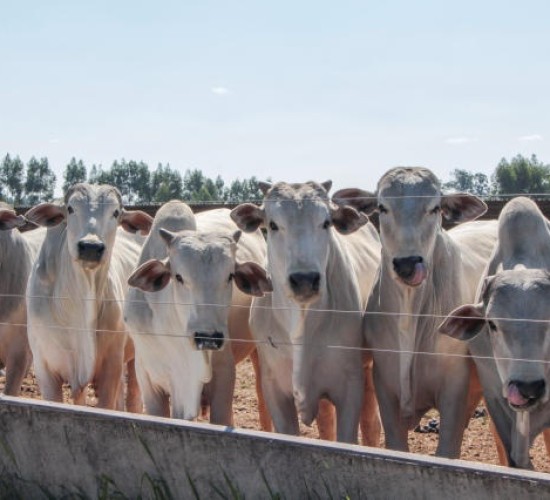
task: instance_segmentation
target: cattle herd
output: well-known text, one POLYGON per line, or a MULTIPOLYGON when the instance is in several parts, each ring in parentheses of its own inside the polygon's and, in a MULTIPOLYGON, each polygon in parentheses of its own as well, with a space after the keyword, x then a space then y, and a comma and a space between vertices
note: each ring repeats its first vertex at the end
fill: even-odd
MULTIPOLYGON (((195 215, 185 203, 171 200, 159 209, 154 219, 142 212, 125 210, 117 188, 79 183, 70 189, 62 202, 37 204, 23 216, 0 204, 0 357, 6 368, 6 395, 19 395, 23 378, 32 363, 43 398, 62 402, 62 385, 68 383, 74 403, 83 404, 89 383, 94 385, 100 407, 192 420, 208 407, 212 423, 231 425, 236 364, 250 356, 255 370, 261 428, 298 435, 300 421, 308 425, 317 420, 321 438, 356 443, 360 427, 364 445, 378 445, 383 427, 387 449, 408 450, 407 434, 430 408, 438 409, 441 419, 437 456, 459 458, 464 429, 480 399, 484 398, 492 420, 501 464, 530 469, 529 447, 536 436, 550 426, 550 286, 550 224, 533 201, 520 196, 509 200, 497 221, 474 221, 488 208, 480 198, 464 193, 443 194, 438 179, 426 168, 394 168, 381 177, 375 194, 352 187, 329 196, 331 183, 259 183, 264 196, 261 206, 245 202, 232 210, 218 208, 195 215), (373 212, 379 213, 379 232, 368 219, 373 212), (442 228, 443 217, 459 225, 448 231, 442 228)), ((550 454, 550 432, 544 438, 550 454)))

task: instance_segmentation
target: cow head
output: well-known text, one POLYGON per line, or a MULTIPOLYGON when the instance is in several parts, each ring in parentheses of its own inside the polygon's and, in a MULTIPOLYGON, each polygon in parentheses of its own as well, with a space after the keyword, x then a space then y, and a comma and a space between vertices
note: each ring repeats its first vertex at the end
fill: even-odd
POLYGON ((259 183, 264 195, 263 205, 259 207, 251 204, 241 204, 232 211, 231 216, 241 229, 250 232, 261 226, 267 230, 268 262, 270 275, 281 283, 288 296, 303 306, 317 299, 321 291, 326 285, 326 272, 332 231, 336 230, 343 234, 350 234, 369 221, 368 218, 350 206, 339 206, 332 203, 327 196, 332 183, 328 181, 321 184, 310 182, 298 184, 290 184, 282 182, 275 184, 259 183))
POLYGON ((123 207, 120 193, 116 188, 108 185, 94 185, 82 183, 72 186, 67 193, 63 204, 43 203, 32 208, 25 215, 30 221, 42 226, 53 227, 65 221, 67 229, 67 242, 70 256, 86 270, 94 270, 103 263, 109 261, 116 235, 117 226, 121 225, 125 230, 132 232, 141 231, 143 235, 148 233, 152 223, 152 218, 144 212, 138 211, 127 212, 123 207))
POLYGON ((128 284, 148 292, 154 292, 164 289, 171 281, 176 310, 178 315, 178 326, 184 329, 192 340, 195 348, 199 350, 222 350, 227 335, 229 310, 232 302, 233 283, 247 295, 262 296, 271 290, 271 284, 264 270, 253 262, 237 263, 235 258, 237 243, 241 235, 241 230, 232 235, 186 231, 175 233, 160 228, 160 234, 168 248, 168 257, 165 261, 151 260, 140 266, 129 279, 128 284))
POLYGON ((408 287, 415 287, 423 284, 433 264, 433 254, 437 236, 441 228, 442 216, 455 223, 463 222, 475 219, 484 213, 487 207, 483 201, 473 195, 460 193, 443 195, 437 178, 430 170, 422 168, 398 168, 388 171, 378 183, 376 199, 371 193, 357 189, 348 189, 337 192, 333 197, 338 204, 348 204, 368 214, 379 212, 380 232, 383 250, 383 256, 399 283, 408 287))
POLYGON ((21 215, 17 215, 13 208, 3 202, 0 202, 0 231, 8 231, 14 228, 20 228, 27 224, 27 221, 25 217, 21 215))
POLYGON ((550 275, 546 270, 532 269, 503 271, 486 279, 483 285, 481 303, 474 305, 464 305, 452 311, 440 327, 440 332, 462 340, 470 340, 478 335, 488 335, 492 348, 502 387, 503 396, 507 399, 510 407, 517 411, 529 411, 548 401, 550 394, 550 314, 547 307, 547 303, 550 297, 550 275))

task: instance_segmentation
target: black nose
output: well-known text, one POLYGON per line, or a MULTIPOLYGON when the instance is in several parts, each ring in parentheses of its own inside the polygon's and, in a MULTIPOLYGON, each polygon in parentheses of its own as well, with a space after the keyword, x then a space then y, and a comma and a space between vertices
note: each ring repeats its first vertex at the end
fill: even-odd
POLYGON ((215 332, 211 333, 205 332, 195 332, 194 337, 195 346, 199 350, 220 350, 224 343, 224 334, 220 332, 215 332))
POLYGON ((105 245, 100 242, 79 241, 77 246, 78 248, 79 259, 84 260, 82 261, 99 262, 104 254, 105 249, 105 245))
POLYGON ((408 256, 410 257, 398 258, 394 258, 393 263, 394 269, 400 278, 406 279, 410 278, 414 275, 415 269, 415 265, 423 262, 423 258, 420 256, 408 256))
POLYGON ((511 381, 509 385, 515 385, 520 393, 524 398, 534 402, 539 399, 544 395, 546 388, 546 383, 544 379, 541 379, 529 382, 519 381, 511 381))
POLYGON ((297 272, 289 275, 289 281, 292 291, 297 295, 302 295, 306 296, 316 294, 319 290, 321 274, 317 272, 297 272))

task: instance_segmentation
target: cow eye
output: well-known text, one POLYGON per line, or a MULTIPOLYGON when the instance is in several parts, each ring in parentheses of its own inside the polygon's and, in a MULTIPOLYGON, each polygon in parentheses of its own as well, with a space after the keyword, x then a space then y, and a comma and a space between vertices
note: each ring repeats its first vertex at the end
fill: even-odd
POLYGON ((228 278, 228 282, 231 283, 233 281, 234 275, 235 274, 231 273, 230 274, 228 278))
POLYGON ((269 226, 272 231, 277 231, 279 229, 277 225, 278 224, 276 224, 272 221, 270 221, 269 226))
POLYGON ((386 207, 384 205, 380 204, 379 203, 378 208, 379 213, 384 214, 386 214, 388 211, 386 207))
POLYGON ((114 218, 118 218, 120 214, 120 212, 118 209, 114 211, 113 216, 114 218))
POLYGON ((489 320, 488 323, 490 330, 494 332, 498 329, 497 328, 495 324, 492 320, 489 320))
POLYGON ((74 210, 72 206, 68 206, 67 208, 67 212, 70 214, 73 214, 74 212, 74 210))
POLYGON ((176 274, 175 276, 176 280, 177 281, 181 284, 183 284, 183 279, 181 275, 180 274, 176 274))
POLYGON ((437 206, 436 206, 429 212, 432 214, 436 214, 440 212, 441 208, 439 205, 437 206))
POLYGON ((331 225, 331 221, 327 219, 323 224, 323 229, 328 229, 331 225))

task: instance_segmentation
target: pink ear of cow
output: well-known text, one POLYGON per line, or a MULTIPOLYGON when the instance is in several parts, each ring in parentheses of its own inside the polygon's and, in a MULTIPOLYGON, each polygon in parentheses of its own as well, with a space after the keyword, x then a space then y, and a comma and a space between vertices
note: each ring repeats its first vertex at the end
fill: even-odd
POLYGON ((240 205, 239 205, 231 211, 230 215, 232 219, 240 229, 246 232, 253 232, 257 230, 264 221, 264 211, 255 205, 250 203, 245 203, 240 205))
POLYGON ((465 193, 458 193, 454 194, 445 195, 442 197, 441 206, 442 212, 446 219, 455 223, 460 223, 474 220, 484 214, 488 208, 484 201, 473 195, 465 193))
POLYGON ((58 225, 65 220, 65 210, 63 206, 58 205, 51 203, 42 203, 26 211, 25 218, 34 223, 40 226, 51 227, 58 225))
POLYGON ((272 292, 273 289, 271 281, 267 276, 265 269, 253 262, 248 262, 241 264, 235 264, 234 280, 237 287, 245 294, 259 297, 263 297, 265 293, 272 292))
POLYGON ((368 217, 364 214, 349 206, 345 205, 332 210, 332 223, 337 231, 344 235, 351 234, 369 221, 368 217))
POLYGON ((332 197, 332 201, 338 205, 347 205, 351 206, 357 210, 365 213, 368 215, 372 214, 377 209, 377 198, 375 194, 358 188, 348 188, 337 191, 332 197))
POLYGON ((142 235, 147 235, 151 228, 153 222, 153 218, 149 215, 141 210, 129 211, 123 210, 119 220, 119 223, 123 228, 125 230, 132 233, 136 233, 140 231, 142 235))
POLYGON ((128 284, 133 287, 138 288, 144 291, 153 292, 159 291, 166 287, 169 282, 171 277, 169 265, 159 260, 153 259, 146 262, 136 269, 128 279, 128 284))
POLYGON ((21 227, 25 225, 27 221, 24 216, 15 214, 15 211, 7 209, 0 209, 0 230, 10 230, 17 227, 21 227))
POLYGON ((485 324, 485 318, 483 314, 483 303, 476 305, 464 305, 457 308, 451 312, 439 327, 439 332, 456 339, 465 341, 470 340, 480 333, 485 324))

